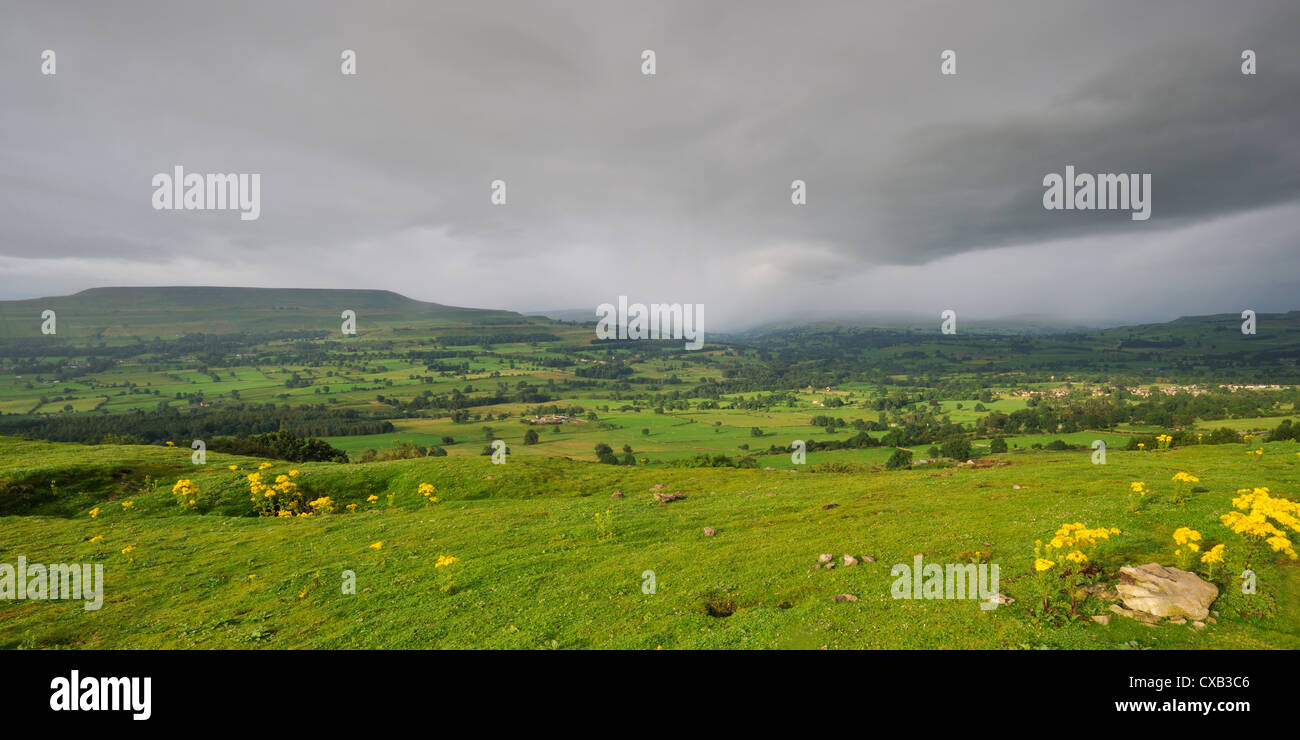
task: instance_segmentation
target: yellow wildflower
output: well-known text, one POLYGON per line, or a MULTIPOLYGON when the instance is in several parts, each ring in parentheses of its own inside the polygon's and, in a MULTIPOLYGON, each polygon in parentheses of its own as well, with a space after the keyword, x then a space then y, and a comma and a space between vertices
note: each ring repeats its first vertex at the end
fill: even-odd
POLYGON ((1225 546, 1222 544, 1218 544, 1203 554, 1200 559, 1202 563, 1209 565, 1224 562, 1224 554, 1225 546))

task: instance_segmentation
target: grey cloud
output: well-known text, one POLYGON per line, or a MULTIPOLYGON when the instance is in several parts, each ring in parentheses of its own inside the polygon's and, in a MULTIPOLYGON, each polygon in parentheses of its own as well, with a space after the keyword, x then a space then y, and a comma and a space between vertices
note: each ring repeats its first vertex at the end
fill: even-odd
MULTIPOLYGON (((1147 3, 575 2, 559 2, 10 3, 0 10, 0 257, 40 278, 0 279, 0 291, 80 290, 98 261, 113 278, 139 273, 141 281, 193 284, 239 265, 250 284, 349 287, 358 279, 441 302, 528 308, 554 307, 556 283, 576 305, 634 292, 696 291, 716 317, 783 308, 828 310, 836 285, 860 299, 854 281, 890 265, 931 265, 925 279, 963 278, 946 258, 999 247, 1109 237, 1142 254, 1164 232, 1297 201, 1300 64, 1294 42, 1300 23, 1294 2, 1155 2, 1147 3), (1041 207, 1041 177, 1068 164, 1092 171, 1150 171, 1155 181, 1154 218, 1142 225, 1115 213, 1046 213, 1041 207), (149 177, 178 163, 193 171, 263 173, 262 219, 243 223, 232 214, 155 212, 149 206, 149 177), (1260 75, 1241 77, 1236 55, 1246 46, 1260 52, 1260 75), (510 206, 493 208, 487 186, 496 177, 508 181, 510 206), (959 76, 938 76, 939 50, 958 50, 959 76), (40 49, 59 51, 57 78, 37 74, 40 49), (359 52, 358 77, 337 73, 343 48, 359 52), (789 205, 792 179, 808 181, 809 205, 789 205), (640 76, 640 51, 658 52, 659 75, 640 76), (76 271, 43 261, 76 258, 76 271)), ((1233 290, 1278 290, 1244 270, 1233 290)), ((1050 297, 1051 286, 1029 286, 1027 301, 1050 297)))

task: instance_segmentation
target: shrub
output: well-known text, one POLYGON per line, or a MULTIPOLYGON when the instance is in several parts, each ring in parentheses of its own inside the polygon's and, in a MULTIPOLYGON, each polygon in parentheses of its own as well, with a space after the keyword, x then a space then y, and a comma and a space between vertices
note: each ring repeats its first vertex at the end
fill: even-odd
POLYGON ((912 459, 912 454, 910 450, 896 447, 891 456, 886 463, 886 469, 903 469, 911 467, 912 459))

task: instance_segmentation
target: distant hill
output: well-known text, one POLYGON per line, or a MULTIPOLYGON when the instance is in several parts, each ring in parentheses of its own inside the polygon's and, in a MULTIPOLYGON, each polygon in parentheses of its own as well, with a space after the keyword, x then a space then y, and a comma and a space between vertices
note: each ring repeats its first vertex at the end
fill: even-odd
POLYGON ((228 333, 244 331, 303 330, 339 331, 343 310, 356 311, 359 325, 372 327, 433 328, 484 326, 529 323, 533 321, 513 312, 457 307, 416 300, 385 290, 244 288, 240 287, 110 287, 89 289, 72 295, 0 302, 0 338, 39 336, 43 310, 56 311, 58 336, 99 338, 171 336, 189 333, 228 333))

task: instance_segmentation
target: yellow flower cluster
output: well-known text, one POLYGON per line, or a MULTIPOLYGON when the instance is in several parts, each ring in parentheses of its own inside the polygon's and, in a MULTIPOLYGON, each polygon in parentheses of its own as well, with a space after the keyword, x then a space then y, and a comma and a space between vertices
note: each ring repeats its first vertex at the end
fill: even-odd
POLYGON ((1175 549, 1174 553, 1178 566, 1187 570, 1191 565, 1191 561, 1195 553, 1199 551, 1202 536, 1199 531, 1186 527, 1179 527, 1173 532, 1172 537, 1174 541, 1179 547, 1175 549))
POLYGON ((95 518, 101 513, 101 509, 98 507, 90 509, 89 514, 93 520, 95 518))
POLYGON ((1076 614, 1079 603, 1076 585, 1085 577, 1084 564, 1090 561, 1089 551, 1103 541, 1109 540, 1111 536, 1120 534, 1120 529, 1103 527, 1091 528, 1081 522, 1063 524, 1045 545, 1042 540, 1035 541, 1033 566, 1035 573, 1035 583, 1041 599, 1041 614, 1053 610, 1052 602, 1064 592, 1068 597, 1069 613, 1076 614), (1060 565, 1060 572, 1048 573, 1060 565))
POLYGON ((421 482, 418 487, 418 493, 426 498, 429 504, 437 503, 438 499, 435 495, 436 489, 433 485, 426 482, 421 482))
POLYGON ((1100 542, 1120 533, 1119 528, 1089 528, 1081 522, 1063 524, 1055 533, 1051 540, 1045 546, 1040 539, 1035 543, 1035 571, 1042 572, 1055 566, 1058 561, 1053 558, 1062 559, 1081 565, 1089 560, 1086 550, 1093 548, 1100 542))
POLYGON ((1186 546, 1193 551, 1198 551, 1200 546, 1196 543, 1202 539, 1201 533, 1196 530, 1186 527, 1180 527, 1173 532, 1173 538, 1175 543, 1186 546))
POLYGON ((1269 545, 1274 551, 1283 553, 1296 560, 1297 554, 1287 532, 1281 526, 1300 533, 1300 505, 1285 498, 1271 497, 1268 488, 1238 489, 1239 496, 1233 499, 1233 506, 1240 511, 1230 512, 1219 517, 1223 524, 1238 534, 1260 540, 1269 545))
POLYGON ((196 484, 190 479, 181 479, 176 482, 173 487, 172 492, 181 507, 192 510, 197 509, 200 501, 200 491, 196 484))
POLYGON ((1170 479, 1176 483, 1181 483, 1186 485, 1176 486, 1173 498, 1173 502, 1180 505, 1187 500, 1192 490, 1193 484, 1201 482, 1199 478, 1184 471, 1179 471, 1170 479))
POLYGON ((1200 559, 1202 563, 1209 565, 1219 564, 1224 562, 1224 555, 1225 545, 1219 544, 1202 554, 1200 559))
POLYGON ((1129 510, 1136 513, 1139 510, 1142 498, 1146 496, 1148 492, 1145 488, 1144 482, 1140 481, 1134 481, 1130 483, 1129 506, 1129 510))
MULTIPOLYGON (((250 501, 259 515, 264 516, 289 517, 294 516, 311 516, 313 508, 294 480, 299 471, 291 470, 288 475, 281 474, 276 477, 273 483, 263 481, 261 472, 256 472, 245 475, 250 491, 250 501)), ((270 463, 264 463, 259 466, 259 470, 270 467, 270 463)))
POLYGON ((1156 437, 1156 440, 1160 449, 1165 450, 1170 448, 1173 437, 1167 434, 1161 434, 1156 437))
POLYGON ((324 514, 332 513, 334 509, 334 503, 329 496, 324 496, 309 502, 308 504, 314 512, 324 514))
POLYGON ((434 567, 438 568, 452 565, 461 561, 458 557, 451 556, 439 555, 434 567))

